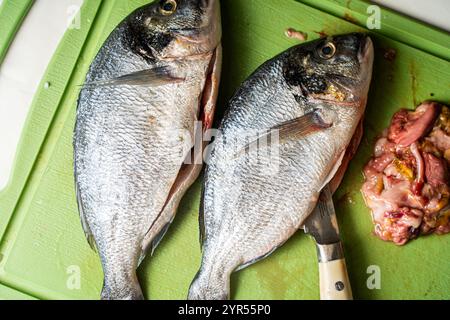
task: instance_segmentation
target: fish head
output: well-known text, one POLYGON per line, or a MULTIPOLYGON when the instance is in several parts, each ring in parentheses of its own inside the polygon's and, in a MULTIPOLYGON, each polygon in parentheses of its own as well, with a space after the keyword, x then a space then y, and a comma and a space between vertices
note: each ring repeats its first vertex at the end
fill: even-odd
POLYGON ((284 69, 284 77, 292 89, 297 91, 301 98, 313 103, 326 103, 339 106, 356 106, 364 109, 367 101, 367 96, 371 80, 374 54, 373 44, 370 38, 361 32, 344 35, 332 36, 307 43, 293 48, 288 54, 284 69))
POLYGON ((150 56, 162 60, 177 59, 187 57, 206 55, 213 51, 219 44, 221 40, 221 26, 220 5, 219 0, 159 0, 138 10, 129 18, 129 25, 132 32, 137 33, 135 37, 139 40, 140 44, 139 49, 145 51, 150 56))

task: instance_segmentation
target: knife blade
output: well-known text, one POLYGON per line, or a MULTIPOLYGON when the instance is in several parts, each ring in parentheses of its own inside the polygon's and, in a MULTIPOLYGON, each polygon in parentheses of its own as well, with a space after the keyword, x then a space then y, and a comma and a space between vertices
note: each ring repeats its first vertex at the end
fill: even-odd
POLYGON ((311 215, 306 220, 303 228, 305 232, 311 235, 318 244, 325 245, 340 242, 339 229, 336 216, 330 187, 327 185, 322 191, 316 207, 311 215))
POLYGON ((328 184, 322 191, 315 209, 312 213, 306 220, 303 227, 304 231, 312 237, 316 244, 319 263, 320 295, 322 300, 352 300, 352 293, 348 276, 343 249, 339 233, 339 229, 332 197, 331 187, 328 184))

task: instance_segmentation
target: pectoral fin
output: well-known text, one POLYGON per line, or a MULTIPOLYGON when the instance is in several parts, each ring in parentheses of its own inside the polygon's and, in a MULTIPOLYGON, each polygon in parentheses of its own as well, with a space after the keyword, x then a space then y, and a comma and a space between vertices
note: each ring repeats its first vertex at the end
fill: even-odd
POLYGON ((291 139, 297 139, 315 132, 329 128, 332 124, 325 123, 317 112, 310 112, 300 117, 284 123, 271 129, 271 131, 278 130, 280 142, 285 141, 291 139))
POLYGON ((252 149, 260 145, 260 142, 264 142, 265 146, 270 146, 272 142, 272 135, 278 131, 278 139, 279 143, 284 143, 289 140, 296 140, 315 132, 330 128, 333 124, 326 123, 317 112, 313 111, 295 119, 286 122, 272 128, 260 136, 254 141, 246 145, 237 155, 240 155, 247 150, 252 149))
POLYGON ((113 86, 127 85, 136 86, 152 86, 154 87, 172 83, 177 83, 182 82, 186 79, 182 77, 177 77, 173 75, 169 67, 163 66, 136 72, 110 79, 104 80, 95 81, 84 84, 84 87, 90 87, 113 86))

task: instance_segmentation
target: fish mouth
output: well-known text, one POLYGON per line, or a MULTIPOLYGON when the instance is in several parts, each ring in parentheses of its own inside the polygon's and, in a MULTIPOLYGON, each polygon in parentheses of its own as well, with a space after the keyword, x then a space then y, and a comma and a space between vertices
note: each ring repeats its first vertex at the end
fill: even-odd
POLYGON ((370 37, 366 35, 361 36, 363 37, 360 42, 360 47, 358 51, 358 59, 361 64, 365 63, 370 62, 371 56, 373 56, 373 43, 370 37))
POLYGON ((373 66, 374 58, 374 46, 372 41, 370 37, 366 35, 363 35, 364 38, 361 41, 358 56, 360 67, 360 80, 361 86, 359 92, 355 94, 358 98, 362 100, 366 99, 369 90, 372 77, 373 66))
POLYGON ((207 54, 215 50, 221 41, 222 35, 220 3, 219 0, 198 0, 203 11, 201 24, 194 27, 182 27, 170 30, 169 31, 179 44, 189 50, 195 48, 192 55, 194 56, 207 54))

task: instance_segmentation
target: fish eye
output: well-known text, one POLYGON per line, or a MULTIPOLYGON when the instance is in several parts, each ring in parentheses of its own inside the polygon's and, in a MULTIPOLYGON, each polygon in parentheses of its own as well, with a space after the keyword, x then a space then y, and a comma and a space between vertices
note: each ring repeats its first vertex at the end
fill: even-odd
POLYGON ((328 42, 323 45, 323 46, 319 48, 318 52, 320 57, 324 59, 328 59, 332 58, 335 54, 336 53, 336 49, 335 45, 331 42, 328 42))
POLYGON ((166 16, 171 15, 176 11, 177 7, 177 2, 174 0, 165 0, 161 2, 160 6, 160 10, 161 14, 166 15, 166 16))

